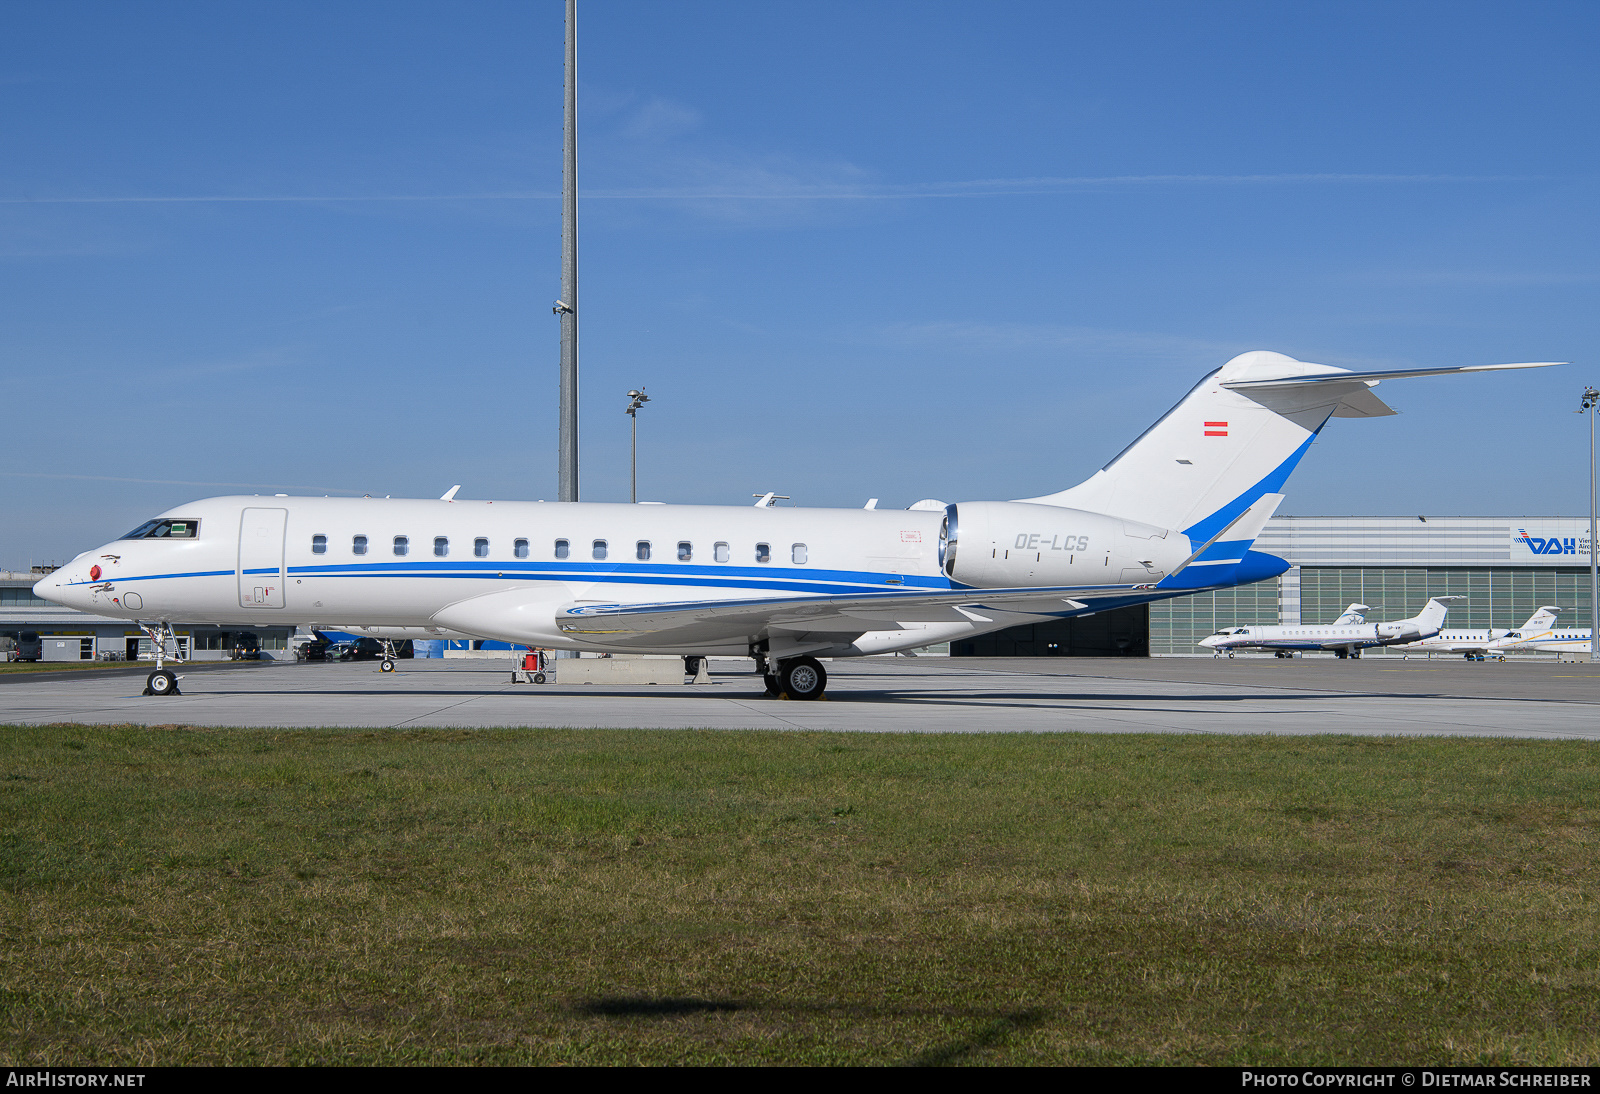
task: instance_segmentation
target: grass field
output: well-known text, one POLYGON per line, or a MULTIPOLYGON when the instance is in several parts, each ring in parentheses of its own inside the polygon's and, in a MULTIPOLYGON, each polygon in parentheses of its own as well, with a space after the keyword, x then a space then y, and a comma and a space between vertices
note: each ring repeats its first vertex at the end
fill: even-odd
POLYGON ((1 1045, 5 1064, 398 1063, 1230 1063, 1584 1063, 1600 1060, 1600 750, 1588 743, 1444 739, 919 735, 543 730, 383 732, 0 726, 1 1045))

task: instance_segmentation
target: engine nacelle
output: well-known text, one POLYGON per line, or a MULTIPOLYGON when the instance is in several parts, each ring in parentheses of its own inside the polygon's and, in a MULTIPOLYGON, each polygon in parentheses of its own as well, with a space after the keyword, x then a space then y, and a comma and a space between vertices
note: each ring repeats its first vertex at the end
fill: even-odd
POLYGON ((943 560, 947 576, 966 585, 985 588, 1156 583, 1182 563, 1193 552, 1188 537, 1178 532, 1095 513, 1056 506, 1017 502, 971 502, 948 506, 943 560))
POLYGON ((1395 621, 1377 625, 1377 635, 1382 641, 1395 643, 1417 641, 1424 637, 1421 629, 1415 622, 1407 621, 1395 621))

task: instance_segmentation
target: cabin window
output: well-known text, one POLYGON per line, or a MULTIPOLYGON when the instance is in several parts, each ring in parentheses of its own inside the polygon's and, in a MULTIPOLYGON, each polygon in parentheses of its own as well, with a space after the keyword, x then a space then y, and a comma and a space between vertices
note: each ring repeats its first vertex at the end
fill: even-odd
POLYGON ((755 550, 755 560, 759 563, 769 563, 771 560, 771 551, 770 544, 764 543, 757 543, 755 550))
POLYGON ((352 553, 359 556, 363 556, 367 553, 368 543, 368 538, 364 535, 355 535, 352 541, 352 553))
POLYGON ((596 560, 605 560, 608 555, 608 545, 606 540, 601 539, 593 540, 592 547, 592 558, 596 560))
POLYGON ((526 559, 529 555, 529 540, 519 538, 514 541, 514 556, 519 559, 526 559))
POLYGON ((640 561, 648 561, 651 557, 651 541, 637 541, 636 546, 636 559, 640 561))
POLYGON ((730 551, 729 544, 725 542, 716 542, 714 545, 714 559, 718 562, 728 562, 731 556, 730 551))
POLYGON ((397 556, 404 556, 408 555, 409 549, 409 540, 407 536, 402 535, 393 537, 393 553, 397 556))
POLYGON ((474 556, 478 558, 487 558, 489 555, 489 539, 482 537, 474 539, 474 556))
POLYGON ((449 544, 448 537, 435 537, 433 543, 433 553, 435 557, 447 557, 449 552, 449 544))
POLYGON ((555 540, 555 558, 559 560, 563 560, 569 557, 570 550, 569 541, 562 539, 555 540))
POLYGON ((806 564, 808 560, 808 552, 807 545, 803 543, 796 543, 792 545, 791 553, 791 557, 794 564, 801 565, 806 564))
POLYGON ((688 541, 680 541, 677 545, 677 557, 679 561, 688 561, 692 560, 693 554, 692 542, 688 541))
POLYGON ((327 535, 319 535, 312 536, 312 550, 313 554, 321 555, 326 553, 327 549, 327 535))

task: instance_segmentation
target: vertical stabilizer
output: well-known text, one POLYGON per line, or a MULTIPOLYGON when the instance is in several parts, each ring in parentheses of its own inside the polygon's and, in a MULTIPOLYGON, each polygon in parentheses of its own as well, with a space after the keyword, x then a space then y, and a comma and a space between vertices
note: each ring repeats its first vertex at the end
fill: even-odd
POLYGON ((1335 626, 1350 625, 1358 625, 1365 622, 1365 613, 1371 610, 1369 606, 1352 602, 1347 608, 1331 625, 1335 626))
POLYGON ((1463 596, 1447 596, 1430 599, 1422 611, 1413 620, 1424 635, 1437 632, 1442 628, 1450 605, 1467 598, 1463 596))
POLYGON ((1557 613, 1562 609, 1556 606, 1542 606, 1530 617, 1521 629, 1524 636, 1550 629, 1555 625, 1557 613))
POLYGON ((1387 412, 1362 379, 1338 380, 1345 370, 1301 362, 1281 354, 1255 350, 1236 357, 1201 381, 1184 399, 1088 481, 1060 493, 1023 500, 1106 513, 1184 532, 1196 543, 1207 541, 1267 494, 1279 491, 1326 421, 1347 402, 1361 405, 1368 414, 1387 412), (1235 391, 1229 384, 1310 378, 1324 376, 1335 382, 1235 391))

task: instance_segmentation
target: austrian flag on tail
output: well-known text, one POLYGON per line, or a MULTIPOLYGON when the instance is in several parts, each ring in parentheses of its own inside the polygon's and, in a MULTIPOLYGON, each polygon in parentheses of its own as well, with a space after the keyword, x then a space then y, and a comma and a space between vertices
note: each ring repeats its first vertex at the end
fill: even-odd
POLYGON ((1205 429, 1205 436, 1210 437, 1224 437, 1228 436, 1227 430, 1228 422, 1224 421, 1208 421, 1204 423, 1205 429))

